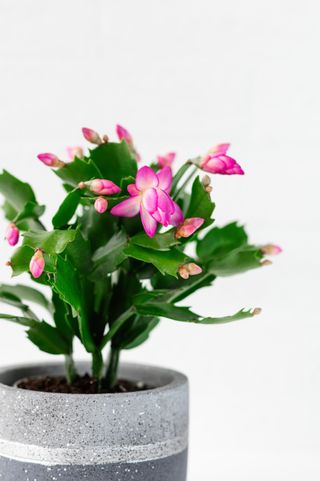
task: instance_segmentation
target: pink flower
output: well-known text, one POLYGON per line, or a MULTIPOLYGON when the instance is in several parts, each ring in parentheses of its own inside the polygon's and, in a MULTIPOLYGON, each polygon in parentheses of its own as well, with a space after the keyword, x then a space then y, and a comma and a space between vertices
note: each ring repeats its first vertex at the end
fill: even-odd
POLYGON ((7 227, 6 234, 6 239, 10 246, 14 246, 18 243, 20 234, 19 230, 15 224, 13 223, 12 223, 7 227))
POLYGON ((84 156, 84 152, 82 147, 80 146, 75 146, 73 147, 68 147, 66 148, 69 159, 73 161, 75 157, 82 159, 84 156))
POLYGON ((273 244, 267 244, 261 248, 262 253, 266 255, 277 255, 281 253, 282 253, 282 249, 280 246, 273 244))
POLYGON ((183 222, 183 214, 179 206, 173 201, 169 195, 171 189, 172 179, 172 172, 170 168, 166 167, 156 174, 150 167, 146 166, 139 169, 136 178, 136 183, 128 185, 128 191, 131 197, 123 201, 111 209, 111 214, 116 216, 133 217, 140 213, 141 220, 145 231, 149 237, 153 237, 156 232, 158 223, 165 226, 172 225, 177 226, 183 222))
POLYGON ((244 172, 238 163, 232 158, 226 155, 228 149, 229 149, 230 144, 220 144, 210 150, 208 154, 201 159, 200 166, 203 170, 214 174, 231 175, 237 174, 238 175, 243 175, 244 172))
POLYGON ((31 259, 29 266, 30 271, 34 278, 39 278, 43 272, 45 266, 45 262, 42 250, 41 249, 37 249, 31 259))
POLYGON ((176 231, 175 237, 178 239, 182 237, 185 238, 189 237, 200 227, 201 227, 204 222, 204 218, 195 217, 193 218, 189 218, 184 220, 184 222, 180 225, 178 227, 176 231))
POLYGON ((108 200, 103 197, 98 197, 95 202, 94 205, 95 208, 97 212, 102 214, 103 213, 107 210, 108 206, 108 200))
POLYGON ((91 143, 98 145, 102 144, 102 140, 99 134, 95 131, 91 129, 87 128, 82 128, 82 132, 86 140, 90 142, 91 143))
POLYGON ((157 156, 157 162, 159 167, 162 168, 167 166, 171 167, 174 160, 175 160, 176 154, 175 152, 170 152, 162 156, 157 156))
POLYGON ((116 132, 119 139, 120 140, 125 140, 129 145, 133 145, 133 140, 132 136, 127 129, 122 126, 118 124, 116 126, 116 132))
POLYGON ((137 151, 134 145, 133 138, 129 131, 121 125, 117 124, 116 127, 116 132, 119 140, 125 140, 127 143, 131 151, 134 155, 135 156, 137 161, 140 162, 141 158, 140 154, 137 151))
POLYGON ((179 267, 178 271, 180 276, 184 279, 186 280, 187 279, 191 276, 198 275, 202 273, 202 268, 196 264, 194 263, 188 263, 179 267))
POLYGON ((95 180, 84 182, 80 182, 77 186, 81 189, 88 188, 93 192, 100 195, 112 195, 120 192, 122 190, 116 184, 109 180, 105 179, 93 179, 95 180))
POLYGON ((58 158, 55 154, 49 153, 42 153, 37 156, 39 160, 45 164, 47 166, 54 168, 59 168, 64 166, 66 164, 58 158))

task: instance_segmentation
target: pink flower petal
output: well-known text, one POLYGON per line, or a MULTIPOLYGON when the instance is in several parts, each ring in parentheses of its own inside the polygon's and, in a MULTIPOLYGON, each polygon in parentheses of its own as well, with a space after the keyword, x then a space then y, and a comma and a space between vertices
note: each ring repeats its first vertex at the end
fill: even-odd
POLYGON ((168 167, 164 167, 161 171, 157 173, 157 175, 159 182, 159 186, 160 188, 168 193, 170 193, 172 182, 172 172, 171 168, 167 166, 168 167))
POLYGON ((128 193, 132 196, 140 195, 140 191, 137 188, 135 184, 129 184, 127 187, 127 189, 128 193))
POLYGON ((127 129, 122 126, 118 124, 116 126, 116 132, 119 139, 120 140, 126 140, 127 143, 132 144, 133 140, 131 135, 127 129))
POLYGON ((148 166, 144 166, 138 170, 136 177, 136 186, 139 191, 143 191, 153 187, 157 187, 159 182, 157 176, 153 170, 149 167, 148 166))
POLYGON ((174 204, 174 213, 171 215, 170 220, 170 224, 174 226, 177 226, 181 224, 184 220, 184 216, 182 211, 180 207, 177 203, 173 202, 174 204))
POLYGON ((173 201, 169 195, 164 191, 158 188, 157 190, 158 196, 158 206, 162 211, 166 212, 169 216, 173 214, 175 211, 175 206, 173 201))
POLYGON ((157 228, 157 221, 153 218, 151 214, 149 214, 147 210, 141 204, 140 213, 142 224, 146 233, 149 237, 153 237, 155 235, 157 228))
POLYGON ((218 155, 222 154, 226 154, 226 153, 230 146, 230 143, 221 143, 223 144, 219 144, 210 149, 209 152, 211 154, 218 155))
POLYGON ((157 208, 158 203, 158 199, 157 190, 153 188, 152 188, 145 191, 142 197, 142 203, 145 209, 151 214, 155 212, 157 208))
POLYGON ((118 204, 111 209, 111 214, 115 216, 126 217, 133 217, 137 215, 139 213, 141 201, 141 197, 140 196, 136 196, 134 197, 130 197, 130 198, 123 201, 118 204))
POLYGON ((176 155, 176 153, 174 152, 170 152, 162 156, 157 156, 157 161, 160 168, 163 168, 167 166, 171 167, 172 164, 175 159, 176 155))
POLYGON ((190 263, 186 265, 191 276, 198 275, 202 273, 202 268, 196 264, 194 263, 190 263))
POLYGON ((80 146, 75 146, 73 147, 68 147, 66 148, 68 156, 70 160, 74 160, 75 157, 82 159, 84 156, 83 148, 80 146))
POLYGON ((204 222, 204 218, 193 217, 195 218, 189 218, 184 220, 184 221, 178 228, 175 235, 178 239, 182 237, 187 238, 191 236, 197 229, 202 226, 204 222))

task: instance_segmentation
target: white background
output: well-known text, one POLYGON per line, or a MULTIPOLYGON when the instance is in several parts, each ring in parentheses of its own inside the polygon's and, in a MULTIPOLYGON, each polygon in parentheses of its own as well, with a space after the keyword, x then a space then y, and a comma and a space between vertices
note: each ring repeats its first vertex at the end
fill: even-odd
MULTIPOLYGON (((50 150, 64 157, 65 146, 82 143, 80 127, 88 126, 114 136, 114 126, 118 121, 131 130, 145 162, 149 162, 157 154, 177 149, 180 161, 205 151, 217 142, 232 141, 232 153, 246 171, 246 177, 214 177, 214 198, 218 204, 215 215, 218 225, 237 218, 245 223, 254 242, 274 241, 283 247, 284 253, 269 267, 240 276, 217 281, 214 288, 196 294, 190 301, 201 314, 228 314, 242 307, 262 306, 264 310, 260 317, 219 327, 186 325, 165 319, 145 347, 124 354, 123 358, 168 366, 184 371, 191 379, 191 449, 189 481, 320 480, 320 405, 319 226, 319 106, 319 5, 318 1, 270 0, 164 0, 160 1, 0 0, 0 107, 1 165, 34 185, 41 202, 48 203, 48 221, 63 195, 58 179, 35 158, 37 153, 50 150)), ((19 327, 2 323, 0 327, 0 364, 50 359, 25 341, 25 335, 19 327)), ((0 251, 1 280, 9 282, 10 272, 4 265, 11 250, 3 243, 0 251)))

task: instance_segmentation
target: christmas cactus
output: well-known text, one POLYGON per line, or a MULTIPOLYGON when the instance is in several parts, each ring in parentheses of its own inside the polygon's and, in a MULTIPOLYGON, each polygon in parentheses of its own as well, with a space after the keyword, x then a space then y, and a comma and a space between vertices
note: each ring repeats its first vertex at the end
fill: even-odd
POLYGON ((3 210, 8 223, 6 238, 11 247, 19 244, 8 263, 12 270, 13 277, 28 271, 33 282, 47 287, 50 298, 43 294, 43 290, 24 285, 0 285, 0 300, 18 309, 19 315, 0 314, 1 318, 26 327, 28 339, 44 352, 65 356, 67 381, 71 384, 78 375, 73 359, 73 340, 78 337, 92 360, 92 377, 98 381, 98 385, 112 389, 116 382, 121 350, 134 348, 145 342, 162 316, 176 321, 203 324, 219 324, 243 319, 258 314, 260 309, 243 309, 225 317, 203 317, 181 305, 181 301, 200 288, 209 287, 217 277, 230 276, 269 264, 265 256, 280 253, 280 248, 274 245, 257 246, 250 243, 243 227, 234 222, 222 227, 216 227, 212 217, 215 205, 211 198, 211 179, 208 174, 240 175, 244 173, 239 164, 228 154, 229 144, 218 145, 206 154, 186 161, 173 176, 174 151, 159 157, 149 166, 143 165, 130 134, 124 127, 117 126, 118 142, 114 142, 90 129, 84 128, 83 135, 93 146, 86 154, 81 147, 68 148, 69 161, 65 162, 52 153, 38 154, 39 161, 51 168, 60 179, 66 192, 65 198, 52 218, 52 227, 46 227, 40 219, 46 207, 39 204, 31 187, 6 171, 0 175, 0 190, 4 198, 3 210), (29 306, 30 302, 48 310, 48 320, 41 320, 29 306), (104 361, 104 349, 108 347, 108 355, 104 361))

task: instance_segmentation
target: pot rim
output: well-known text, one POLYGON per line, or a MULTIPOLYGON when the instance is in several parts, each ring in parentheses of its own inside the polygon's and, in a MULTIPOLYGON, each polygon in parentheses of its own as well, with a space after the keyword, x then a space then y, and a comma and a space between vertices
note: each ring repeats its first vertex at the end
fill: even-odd
MULTIPOLYGON (((15 382, 24 378, 28 378, 27 371, 39 369, 51 369, 64 367, 64 363, 60 361, 51 361, 47 362, 39 362, 10 364, 5 366, 0 367, 0 389, 15 392, 19 391, 24 396, 37 396, 44 397, 60 396, 65 398, 80 399, 90 398, 91 399, 114 399, 118 397, 125 397, 150 396, 180 387, 180 386, 188 384, 188 379, 186 375, 178 371, 156 365, 130 362, 121 362, 119 371, 128 369, 159 374, 168 377, 168 381, 161 385, 154 388, 138 391, 118 393, 79 394, 63 393, 56 393, 41 391, 36 391, 25 389, 21 389, 14 385, 7 384, 1 381, 2 376, 11 372, 12 374, 16 371, 26 371, 25 375, 19 376, 15 382)), ((82 360, 75 363, 79 367, 90 366, 89 362, 82 360)), ((37 374, 31 374, 30 377, 37 376, 37 374)), ((46 375, 43 372, 38 375, 46 375)))

